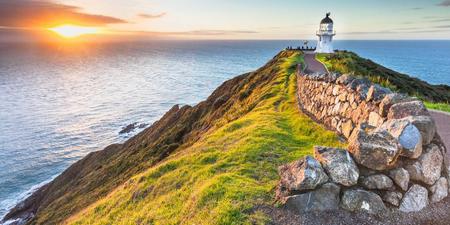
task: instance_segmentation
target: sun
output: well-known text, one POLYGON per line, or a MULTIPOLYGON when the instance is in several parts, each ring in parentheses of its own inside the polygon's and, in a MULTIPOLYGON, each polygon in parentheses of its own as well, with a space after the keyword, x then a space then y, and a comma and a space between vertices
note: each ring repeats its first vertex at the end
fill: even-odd
POLYGON ((98 28, 92 27, 87 27, 72 25, 62 25, 60 26, 55 27, 51 28, 48 28, 48 30, 52 31, 65 38, 73 38, 88 34, 95 34, 100 32, 98 28))

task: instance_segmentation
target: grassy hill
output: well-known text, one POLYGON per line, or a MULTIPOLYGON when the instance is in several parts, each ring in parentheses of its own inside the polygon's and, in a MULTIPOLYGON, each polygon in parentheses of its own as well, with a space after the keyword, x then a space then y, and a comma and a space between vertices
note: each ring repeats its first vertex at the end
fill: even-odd
POLYGON ((26 201, 24 205, 16 208, 7 217, 12 218, 32 212, 37 214, 31 222, 35 224, 53 224, 62 222, 72 224, 236 224, 264 223, 267 219, 261 212, 254 210, 255 206, 273 204, 275 186, 278 180, 277 169, 279 165, 296 159, 307 154, 311 154, 313 145, 342 146, 335 134, 326 130, 301 113, 297 107, 295 94, 296 86, 295 69, 297 64, 303 60, 300 52, 284 51, 259 70, 239 76, 224 83, 205 101, 195 106, 173 107, 160 121, 123 144, 113 145, 100 152, 92 153, 73 165, 48 185, 42 188, 26 201))
MULTIPOLYGON (((342 74, 349 73, 366 77, 373 82, 389 88, 398 92, 406 93, 411 96, 416 96, 431 103, 443 103, 448 105, 450 101, 450 86, 446 85, 433 85, 419 79, 394 71, 375 63, 371 60, 362 58, 352 52, 344 51, 340 51, 335 54, 318 54, 317 59, 325 64, 329 71, 338 72, 342 74)), ((436 104, 429 104, 430 107, 434 107, 436 104)), ((443 108, 442 106, 438 108, 443 108)))

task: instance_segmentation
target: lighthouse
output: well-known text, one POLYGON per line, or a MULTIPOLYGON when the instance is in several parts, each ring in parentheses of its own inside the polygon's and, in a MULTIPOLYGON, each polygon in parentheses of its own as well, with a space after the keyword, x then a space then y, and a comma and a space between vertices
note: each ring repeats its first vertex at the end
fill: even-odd
POLYGON ((329 17, 331 13, 327 13, 325 18, 321 21, 319 30, 315 33, 318 37, 318 42, 317 47, 315 52, 318 53, 333 53, 333 49, 332 40, 336 33, 333 29, 333 20, 329 17))

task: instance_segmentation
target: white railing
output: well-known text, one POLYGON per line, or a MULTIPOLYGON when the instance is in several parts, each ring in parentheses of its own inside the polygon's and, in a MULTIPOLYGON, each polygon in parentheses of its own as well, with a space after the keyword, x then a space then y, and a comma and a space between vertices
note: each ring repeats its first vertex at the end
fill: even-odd
POLYGON ((320 31, 316 31, 316 35, 322 35, 335 36, 336 34, 336 32, 334 31, 322 31, 318 30, 320 31))

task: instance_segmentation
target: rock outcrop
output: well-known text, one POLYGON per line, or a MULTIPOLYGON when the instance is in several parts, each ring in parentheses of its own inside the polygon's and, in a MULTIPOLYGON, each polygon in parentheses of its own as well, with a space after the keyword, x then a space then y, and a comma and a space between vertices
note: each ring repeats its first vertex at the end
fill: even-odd
POLYGON ((318 175, 305 179, 305 169, 279 169, 281 179, 277 194, 278 200, 288 199, 286 207, 307 213, 308 210, 326 210, 334 208, 338 204, 343 208, 353 212, 363 211, 373 214, 383 213, 388 207, 405 212, 418 211, 447 197, 449 192, 450 159, 446 158, 446 149, 436 131, 436 127, 423 103, 417 99, 398 94, 362 79, 358 79, 348 75, 325 74, 305 75, 299 71, 297 93, 300 106, 305 113, 348 140, 348 150, 323 147, 315 147, 314 153, 315 161, 309 156, 282 168, 296 168, 299 162, 311 161, 315 171, 324 171, 324 176, 319 172, 309 173, 318 175), (327 193, 323 193, 332 187, 331 183, 321 184, 326 182, 325 175, 338 187, 327 193), (329 209, 323 205, 326 196, 330 196, 329 209), (301 188, 299 180, 308 180, 306 188, 301 188), (304 192, 293 195, 293 187, 304 192), (342 197, 336 201, 336 196, 342 197))

